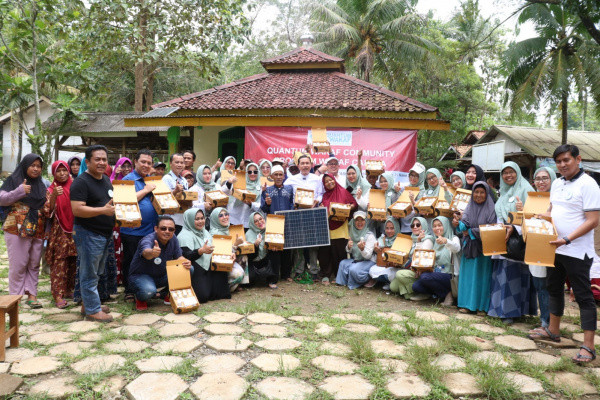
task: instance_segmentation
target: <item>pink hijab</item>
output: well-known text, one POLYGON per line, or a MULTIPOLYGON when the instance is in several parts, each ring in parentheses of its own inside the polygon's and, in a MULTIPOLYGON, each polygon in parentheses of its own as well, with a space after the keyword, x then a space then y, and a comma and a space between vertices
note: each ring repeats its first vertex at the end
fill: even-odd
POLYGON ((126 162, 129 162, 133 167, 133 164, 129 158, 125 157, 121 157, 114 166, 113 171, 110 177, 111 182, 116 179, 117 180, 121 180, 125 177, 124 176, 120 171, 118 174, 115 174, 118 168, 126 162))

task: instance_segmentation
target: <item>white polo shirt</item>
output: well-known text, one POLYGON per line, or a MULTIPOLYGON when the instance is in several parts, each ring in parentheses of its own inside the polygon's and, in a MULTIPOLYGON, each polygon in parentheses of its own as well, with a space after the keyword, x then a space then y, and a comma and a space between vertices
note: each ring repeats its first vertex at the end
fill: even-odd
MULTIPOLYGON (((566 180, 563 178, 556 179, 553 183, 551 189, 550 201, 552 206, 551 215, 557 230, 558 238, 566 237, 585 222, 585 212, 594 211, 600 211, 600 189, 594 179, 580 170, 581 171, 570 180, 566 180)), ((594 230, 591 230, 584 235, 574 240, 568 245, 564 245, 557 248, 556 253, 580 259, 584 259, 586 255, 590 258, 595 257, 594 240, 594 230)))

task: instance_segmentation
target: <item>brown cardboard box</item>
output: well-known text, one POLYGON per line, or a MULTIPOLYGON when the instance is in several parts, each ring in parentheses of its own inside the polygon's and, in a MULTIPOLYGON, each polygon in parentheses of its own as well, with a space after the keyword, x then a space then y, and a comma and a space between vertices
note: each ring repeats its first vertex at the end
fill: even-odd
POLYGON ((376 265, 382 267, 386 267, 386 268, 390 267, 394 267, 398 266, 390 262, 384 260, 385 254, 385 253, 391 249, 390 247, 383 247, 380 252, 376 252, 377 257, 376 260, 376 265))
POLYGON ((229 201, 229 197, 224 193, 220 190, 217 190, 213 191, 205 192, 204 200, 207 202, 211 203, 214 207, 227 207, 229 201))
POLYGON ((471 199, 472 191, 470 190, 460 188, 456 190, 454 196, 450 205, 450 209, 453 211, 459 211, 463 213, 471 199))
POLYGON ((488 224, 488 225, 479 225, 483 250, 483 254, 487 256, 506 254, 507 250, 506 245, 506 230, 503 224, 488 224))
POLYGON ((448 218, 451 219, 453 218, 453 213, 454 213, 450 208, 450 204, 444 199, 439 198, 436 204, 435 215, 438 216, 443 216, 448 218))
POLYGON ((171 306, 175 314, 189 312, 199 308, 199 303, 191 284, 191 278, 190 271, 181 265, 180 261, 176 260, 167 261, 166 265, 171 306))
POLYGON ((431 217, 435 216, 436 205, 438 201, 438 197, 423 197, 417 201, 414 207, 415 211, 422 216, 431 217))
POLYGON ((214 248, 211 259, 211 269, 216 271, 231 272, 235 258, 232 248, 232 237, 223 235, 213 235, 213 240, 212 244, 214 248))
POLYGON ((234 171, 236 170, 231 171, 226 169, 224 169, 220 171, 220 180, 221 184, 222 184, 230 178, 234 176, 234 171))
POLYGON ((265 244, 268 250, 272 250, 276 251, 283 250, 284 244, 285 216, 281 215, 269 214, 267 216, 265 234, 265 244))
POLYGON ((245 254, 251 254, 255 253, 255 249, 254 244, 247 241, 246 239, 243 225, 230 225, 229 229, 229 233, 232 238, 232 246, 238 237, 243 239, 244 241, 235 251, 236 255, 245 254))
POLYGON ((435 264, 436 254, 435 250, 419 249, 414 249, 413 255, 411 263, 411 267, 417 270, 422 271, 433 271, 435 264))
POLYGON ((524 261, 526 264, 550 267, 554 267, 556 246, 550 244, 549 242, 557 239, 556 228, 550 218, 548 223, 544 223, 545 227, 537 227, 539 219, 523 219, 523 237, 526 242, 525 256, 524 261))
POLYGON ((369 197, 369 206, 367 212, 368 218, 378 221, 385 221, 387 214, 385 196, 385 191, 380 189, 371 189, 369 197))
POLYGON ((261 187, 265 185, 266 184, 268 188, 268 186, 272 186, 274 185, 274 181, 272 180, 270 176, 269 177, 261 176, 260 179, 260 185, 261 187))
POLYGON ((415 199, 418 195, 421 190, 417 187, 405 187, 403 191, 397 201, 388 208, 388 214, 389 214, 396 218, 401 218, 405 217, 410 214, 413 210, 412 204, 410 198, 410 193, 413 193, 415 199))
POLYGON ((147 177, 144 179, 146 184, 152 183, 157 187, 153 190, 153 198, 152 203, 158 215, 167 214, 174 214, 179 212, 180 208, 179 204, 168 187, 164 182, 161 177, 157 176, 158 177, 147 177))
POLYGON ((142 218, 137 199, 135 188, 135 181, 114 180, 113 183, 113 203, 115 207, 116 226, 122 227, 133 228, 141 226, 142 218))
MULTIPOLYGON (((366 160, 365 163, 365 170, 368 176, 369 175, 375 175, 379 176, 385 172, 383 161, 379 160, 366 160)), ((389 183, 392 184, 394 183, 389 183)))
POLYGON ((398 234, 392 245, 392 247, 384 252, 383 257, 384 260, 393 265, 390 266, 396 266, 405 264, 408 258, 413 242, 411 236, 402 234, 398 234))
POLYGON ((194 191, 187 190, 179 193, 174 197, 179 201, 195 201, 199 199, 198 194, 198 192, 194 191))
POLYGON ((241 170, 235 170, 235 177, 238 179, 233 183, 232 188, 232 196, 241 201, 249 201, 253 202, 256 201, 257 195, 246 190, 247 186, 246 185, 246 172, 241 170))
POLYGON ((309 189, 297 188, 295 196, 295 203, 298 208, 312 208, 314 203, 314 191, 309 189))
POLYGON ((351 209, 351 205, 347 204, 331 202, 330 204, 329 213, 330 218, 337 221, 343 221, 347 220, 350 216, 351 209))
POLYGON ((548 211, 550 204, 550 192, 528 192, 528 196, 523 206, 523 211, 517 211, 509 213, 509 223, 516 225, 522 225, 524 219, 528 219, 537 214, 543 214, 548 211))
POLYGON ((312 128, 312 145, 315 153, 329 153, 331 150, 330 142, 328 140, 325 128, 312 128))

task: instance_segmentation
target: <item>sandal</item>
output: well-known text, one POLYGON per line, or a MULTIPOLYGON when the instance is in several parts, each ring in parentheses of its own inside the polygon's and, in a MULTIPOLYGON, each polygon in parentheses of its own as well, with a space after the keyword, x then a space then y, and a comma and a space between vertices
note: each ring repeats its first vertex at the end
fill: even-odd
POLYGON ((31 309, 38 309, 42 308, 42 304, 37 300, 27 300, 26 303, 31 309))
POLYGON ((133 302, 135 301, 135 297, 133 293, 127 293, 126 295, 125 293, 124 300, 126 302, 133 302))
POLYGON ((270 289, 276 289, 278 288, 277 285, 278 284, 270 284, 268 285, 270 289))
POLYGON ((552 341, 557 343, 561 342, 561 338, 560 334, 554 334, 550 331, 548 327, 542 327, 542 330, 537 330, 534 332, 530 332, 528 336, 527 337, 532 340, 537 341, 537 340, 548 341, 552 341))
POLYGON ((67 301, 63 299, 62 299, 58 302, 56 302, 56 307, 59 309, 66 309, 69 305, 67 301))
POLYGON ((325 277, 326 278, 322 278, 321 283, 324 285, 329 285, 330 283, 329 278, 325 277))
POLYGON ((579 348, 585 350, 591 354, 591 356, 584 354, 578 353, 574 358, 573 356, 572 361, 578 364, 586 364, 591 362, 596 359, 596 351, 582 344, 579 348))

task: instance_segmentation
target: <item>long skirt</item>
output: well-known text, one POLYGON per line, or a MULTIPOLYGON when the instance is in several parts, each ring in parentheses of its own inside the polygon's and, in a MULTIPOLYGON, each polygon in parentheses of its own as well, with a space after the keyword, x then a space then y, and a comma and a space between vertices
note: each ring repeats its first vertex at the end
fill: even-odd
POLYGON ((350 259, 345 259, 340 262, 336 278, 336 283, 339 285, 348 286, 349 289, 356 289, 369 281, 370 277, 369 272, 374 263, 375 262, 369 260, 357 261, 350 259))
MULTIPOLYGON (((537 301, 535 288, 534 288, 528 266, 522 263, 512 261, 505 259, 492 260, 491 298, 488 315, 493 317, 506 318, 517 318, 523 315, 537 315, 537 301)), ((462 277, 462 268, 461 270, 461 279, 462 277)))
POLYGON ((492 261, 490 256, 479 255, 477 258, 471 259, 467 258, 463 255, 461 259, 461 263, 458 287, 458 295, 457 304, 459 308, 464 308, 473 311, 488 311, 490 302, 490 286, 492 271, 492 261))
POLYGON ((76 258, 77 254, 75 244, 71 233, 65 233, 56 219, 53 217, 47 247, 45 254, 46 261, 50 268, 51 291, 54 299, 64 299, 72 296, 75 284, 76 268, 76 258))

